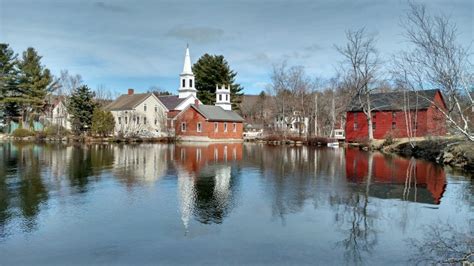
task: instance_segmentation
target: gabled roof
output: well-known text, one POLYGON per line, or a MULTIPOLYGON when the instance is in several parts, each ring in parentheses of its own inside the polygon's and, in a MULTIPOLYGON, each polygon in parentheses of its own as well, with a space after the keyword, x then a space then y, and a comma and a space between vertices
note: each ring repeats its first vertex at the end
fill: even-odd
POLYGON ((192 104, 191 107, 193 108, 205 117, 207 120, 212 121, 233 122, 242 122, 245 120, 239 115, 233 111, 224 110, 224 109, 218 106, 208 105, 204 105, 200 104, 198 105, 192 104))
POLYGON ((176 95, 157 95, 155 92, 155 95, 163 104, 168 110, 175 110, 176 107, 185 100, 187 99, 185 98, 180 98, 176 95))
MULTIPOLYGON (((371 104, 371 108, 376 111, 388 111, 403 110, 405 102, 409 102, 410 109, 425 109, 429 108, 432 104, 429 100, 433 101, 436 94, 440 90, 436 89, 431 90, 413 91, 398 91, 392 92, 376 93, 370 94, 371 104)), ((349 107, 349 111, 362 111, 359 100, 356 96, 349 107)))
POLYGON ((128 94, 124 94, 119 97, 114 101, 106 106, 105 109, 111 111, 131 110, 138 105, 147 98, 152 95, 154 94, 151 93, 143 93, 139 94, 134 94, 130 95, 128 94))

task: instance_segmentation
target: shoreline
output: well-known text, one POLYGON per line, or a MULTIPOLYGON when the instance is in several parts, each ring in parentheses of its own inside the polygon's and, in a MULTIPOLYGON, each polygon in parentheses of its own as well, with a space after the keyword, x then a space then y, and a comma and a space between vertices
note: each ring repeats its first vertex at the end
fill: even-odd
MULTIPOLYGON (((474 170, 474 143, 458 138, 420 138, 413 140, 411 145, 408 139, 393 139, 388 144, 386 140, 375 140, 370 147, 367 143, 351 143, 339 142, 340 147, 348 147, 357 148, 368 151, 371 150, 378 151, 387 154, 426 160, 437 164, 449 166, 456 169, 470 172, 474 170)), ((137 137, 133 138, 101 137, 78 137, 72 136, 39 138, 34 136, 20 138, 6 135, 0 135, 0 141, 26 142, 43 143, 128 143, 132 144, 145 143, 180 143, 180 139, 163 137, 157 138, 141 138, 137 137)), ((268 140, 262 139, 243 140, 243 144, 248 142, 275 146, 281 145, 294 146, 305 146, 326 147, 331 140, 326 138, 314 138, 307 140, 302 138, 292 139, 273 139, 268 140)))

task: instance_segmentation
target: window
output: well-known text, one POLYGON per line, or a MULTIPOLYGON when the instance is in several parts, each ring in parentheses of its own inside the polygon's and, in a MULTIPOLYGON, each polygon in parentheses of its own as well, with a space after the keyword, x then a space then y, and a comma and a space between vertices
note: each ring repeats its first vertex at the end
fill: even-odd
POLYGON ((155 125, 157 125, 157 119, 155 119, 154 122, 155 125))
POLYGON ((224 132, 227 132, 227 123, 224 123, 224 132))
POLYGON ((394 121, 392 121, 392 127, 390 128, 395 129, 396 129, 396 122, 394 121))
POLYGON ((355 120, 353 126, 354 130, 357 130, 358 128, 358 124, 355 120))
POLYGON ((137 124, 141 123, 140 122, 140 118, 138 116, 136 119, 137 124))
POLYGON ((218 132, 218 124, 216 121, 214 124, 214 132, 218 132))
POLYGON ((392 112, 392 119, 396 119, 396 112, 392 112))
POLYGON ((202 125, 199 121, 197 124, 197 132, 202 132, 202 125))
POLYGON ((147 122, 147 121, 146 117, 144 117, 143 122, 145 125, 147 122))
POLYGON ((183 122, 181 124, 181 131, 184 132, 186 131, 186 124, 187 123, 183 122))
POLYGON ((144 108, 145 113, 147 111, 147 107, 145 103, 144 108))
POLYGON ((118 117, 118 124, 121 124, 121 117, 118 117))
POLYGON ((229 95, 226 95, 226 101, 230 100, 229 99, 229 95))
POLYGON ((182 86, 184 89, 185 85, 185 80, 183 78, 182 82, 182 86))
POLYGON ((375 121, 376 119, 376 113, 373 113, 372 116, 372 120, 375 121))
POLYGON ((192 83, 193 85, 192 80, 191 78, 189 81, 189 87, 193 88, 191 87, 193 87, 192 83))
POLYGON ((235 123, 233 123, 233 132, 236 132, 237 130, 237 124, 235 123))
POLYGON ((219 97, 219 101, 222 101, 222 95, 220 93, 219 97))
POLYGON ((127 118, 126 116, 124 121, 126 125, 128 122, 128 117, 127 118))
POLYGON ((376 127, 376 123, 374 122, 373 121, 372 126, 373 131, 375 131, 376 127))
POLYGON ((155 104, 155 108, 154 109, 156 113, 158 110, 158 108, 155 104))

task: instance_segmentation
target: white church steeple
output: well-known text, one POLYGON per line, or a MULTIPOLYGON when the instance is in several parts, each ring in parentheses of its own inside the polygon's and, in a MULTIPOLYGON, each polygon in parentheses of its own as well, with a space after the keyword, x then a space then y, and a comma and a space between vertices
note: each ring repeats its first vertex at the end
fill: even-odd
POLYGON ((180 88, 179 86, 178 94, 179 98, 186 98, 192 95, 196 97, 197 90, 195 88, 195 78, 193 72, 192 73, 191 60, 189 50, 189 44, 186 49, 186 50, 183 69, 182 73, 180 75, 180 88))
POLYGON ((230 85, 227 86, 227 87, 224 85, 222 85, 220 89, 216 83, 216 101, 215 106, 219 106, 225 110, 232 110, 232 108, 230 98, 230 85))

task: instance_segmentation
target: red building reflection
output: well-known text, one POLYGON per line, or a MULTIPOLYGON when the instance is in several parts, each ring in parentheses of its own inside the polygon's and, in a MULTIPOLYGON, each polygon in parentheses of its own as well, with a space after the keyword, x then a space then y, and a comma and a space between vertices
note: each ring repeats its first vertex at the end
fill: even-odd
POLYGON ((378 153, 373 153, 365 152, 355 149, 346 149, 345 153, 346 163, 346 176, 349 181, 355 183, 363 183, 370 182, 373 196, 385 198, 392 198, 397 197, 412 201, 439 204, 445 190, 446 184, 446 176, 443 168, 431 163, 419 160, 388 156, 378 153))
POLYGON ((190 173, 198 173, 202 167, 210 163, 223 163, 229 161, 238 161, 242 160, 242 155, 243 143, 211 143, 213 144, 193 145, 176 145, 174 153, 174 159, 182 168, 190 173))

